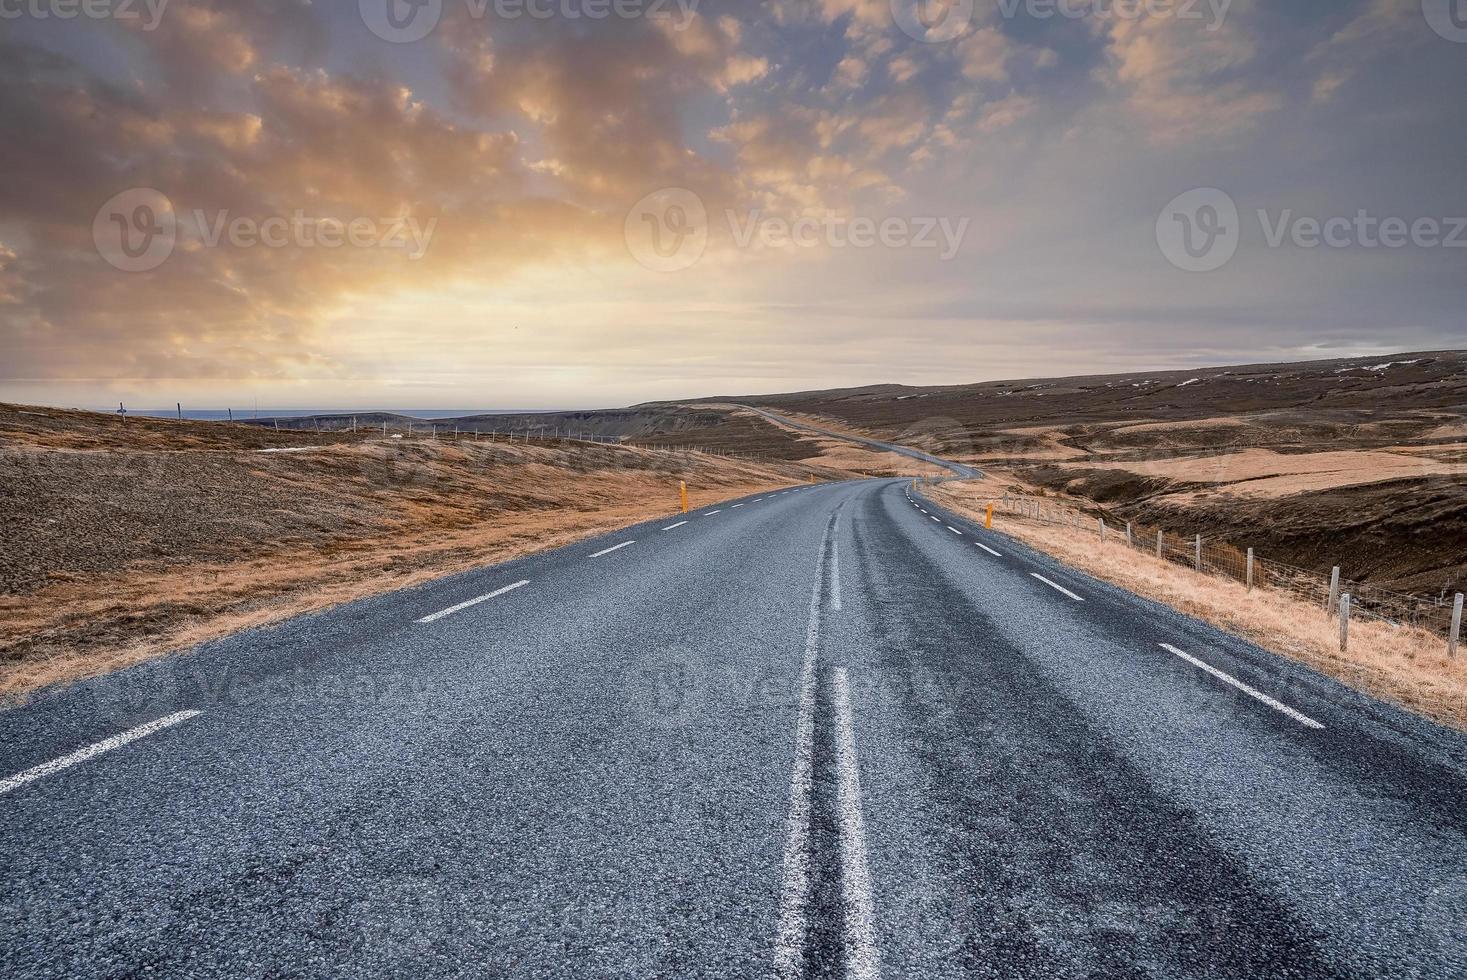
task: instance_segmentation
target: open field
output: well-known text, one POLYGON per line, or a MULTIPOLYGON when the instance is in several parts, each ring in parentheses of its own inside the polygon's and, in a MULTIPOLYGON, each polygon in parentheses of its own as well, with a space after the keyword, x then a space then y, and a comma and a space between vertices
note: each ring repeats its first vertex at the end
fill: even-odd
POLYGON ((687 480, 694 506, 781 486, 893 470, 904 458, 842 446, 801 448, 808 461, 730 459, 708 454, 562 441, 505 443, 485 437, 382 439, 379 432, 278 432, 269 427, 112 417, 93 413, 0 406, 0 516, 6 525, 6 547, 0 555, 0 697, 98 673, 237 630, 548 548, 677 511, 679 482, 687 480))
POLYGON ((1029 486, 1089 499, 1116 519, 1159 526, 1179 534, 1203 533, 1291 564, 1324 571, 1339 563, 1348 577, 1403 592, 1437 595, 1467 586, 1467 354, 1451 351, 1310 362, 924 388, 893 386, 749 397, 742 400, 833 427, 905 444, 1013 476, 1029 486))

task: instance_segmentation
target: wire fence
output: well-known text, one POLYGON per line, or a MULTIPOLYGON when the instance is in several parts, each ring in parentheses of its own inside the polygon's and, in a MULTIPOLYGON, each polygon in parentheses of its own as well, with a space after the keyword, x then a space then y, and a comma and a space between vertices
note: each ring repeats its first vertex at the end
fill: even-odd
POLYGON ((1132 523, 1113 524, 1054 499, 1008 493, 996 503, 1006 514, 1095 535, 1105 543, 1113 543, 1201 573, 1226 577, 1252 588, 1285 591, 1299 601, 1314 605, 1326 614, 1339 612, 1342 596, 1349 596, 1347 616, 1427 630, 1445 639, 1455 654, 1462 616, 1462 595, 1417 596, 1394 592, 1369 583, 1342 577, 1338 566, 1329 575, 1256 555, 1252 549, 1240 549, 1226 542, 1198 534, 1180 537, 1161 528, 1132 523))

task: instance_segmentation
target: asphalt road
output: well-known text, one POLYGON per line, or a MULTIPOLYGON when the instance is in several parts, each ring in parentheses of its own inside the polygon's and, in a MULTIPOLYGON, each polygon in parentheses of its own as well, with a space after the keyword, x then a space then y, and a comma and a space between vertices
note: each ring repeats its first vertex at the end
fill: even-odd
POLYGON ((1 976, 1024 977, 1463 977, 1467 966, 1467 740, 938 511, 899 480, 808 487, 712 508, 238 636, 0 712, 0 972, 1 976))

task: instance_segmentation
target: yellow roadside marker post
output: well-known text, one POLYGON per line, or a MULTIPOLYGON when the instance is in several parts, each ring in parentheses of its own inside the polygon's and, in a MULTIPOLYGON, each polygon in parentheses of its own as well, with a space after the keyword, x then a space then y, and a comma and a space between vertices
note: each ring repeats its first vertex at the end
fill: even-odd
POLYGON ((987 507, 987 511, 985 523, 985 529, 992 529, 993 523, 994 506, 991 502, 987 507))
POLYGON ((684 480, 680 484, 681 512, 684 514, 688 513, 689 507, 687 485, 684 480))

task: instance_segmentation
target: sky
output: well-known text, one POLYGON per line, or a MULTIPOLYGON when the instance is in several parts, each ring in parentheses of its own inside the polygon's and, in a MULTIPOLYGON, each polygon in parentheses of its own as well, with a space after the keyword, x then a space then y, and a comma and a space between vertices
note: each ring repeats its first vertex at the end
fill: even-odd
POLYGON ((1467 0, 297 0, 0 0, 0 401, 93 407, 116 405, 587 408, 670 398, 889 383, 931 384, 1463 348, 1467 327, 1467 0))

